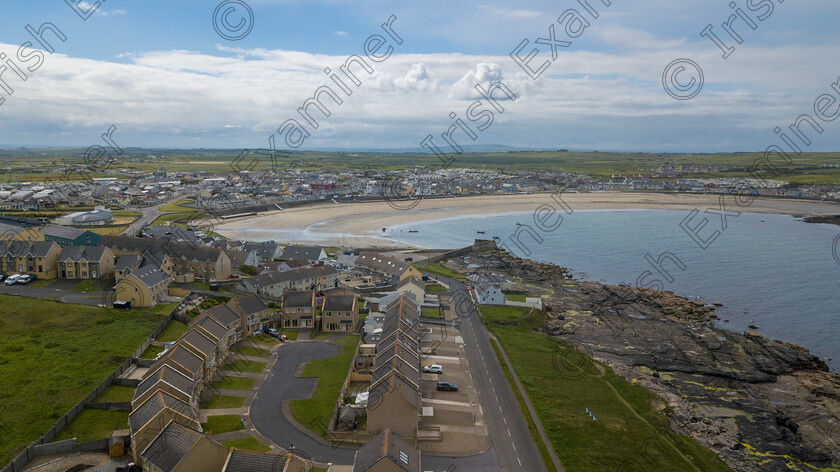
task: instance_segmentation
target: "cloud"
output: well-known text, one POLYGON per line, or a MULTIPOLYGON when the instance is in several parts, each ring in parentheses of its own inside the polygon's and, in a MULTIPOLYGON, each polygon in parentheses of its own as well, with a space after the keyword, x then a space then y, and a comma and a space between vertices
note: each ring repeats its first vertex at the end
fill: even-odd
POLYGON ((345 37, 349 37, 350 36, 349 33, 348 33, 344 31, 337 31, 335 34, 339 36, 345 37))
MULTIPOLYGON (((128 12, 123 9, 119 9, 107 11, 103 9, 101 3, 94 13, 102 16, 117 15, 124 15, 128 12)), ((82 1, 77 4, 77 6, 80 10, 84 12, 94 8, 95 4, 92 4, 86 1, 82 1)))
POLYGON ((437 86, 437 82, 432 79, 424 63, 414 63, 411 67, 407 74, 394 80, 396 87, 402 90, 429 91, 434 90, 437 86))

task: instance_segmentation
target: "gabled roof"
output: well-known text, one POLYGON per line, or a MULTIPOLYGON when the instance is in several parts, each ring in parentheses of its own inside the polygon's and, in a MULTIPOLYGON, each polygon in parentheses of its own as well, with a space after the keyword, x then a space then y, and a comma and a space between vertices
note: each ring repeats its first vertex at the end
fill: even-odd
POLYGON ((141 257, 140 255, 126 254, 121 256, 120 256, 115 265, 114 270, 117 271, 123 271, 127 269, 135 269, 140 266, 141 257))
POLYGON ((163 391, 159 391, 154 395, 148 398, 143 404, 136 406, 129 416, 129 426, 133 434, 137 432, 153 418, 166 408, 174 411, 197 422, 194 424, 198 427, 196 414, 189 405, 163 391))
POLYGON ((193 380, 175 369, 167 365, 163 365, 156 368, 150 369, 150 374, 139 384, 135 391, 134 398, 135 400, 143 395, 151 388, 159 382, 165 383, 184 393, 188 397, 192 395, 193 385, 193 380))
POLYGON ((408 401, 413 406, 419 410, 420 406, 420 396, 419 391, 392 371, 388 371, 389 375, 385 375, 381 381, 370 389, 370 398, 379 399, 384 398, 389 395, 395 393, 400 395, 408 401))
POLYGON ((365 267, 378 272, 397 277, 399 276, 411 267, 412 264, 392 258, 380 256, 379 254, 366 252, 361 254, 356 260, 355 264, 359 266, 365 267))
POLYGON ((147 238, 137 238, 125 236, 103 236, 100 245, 126 252, 134 252, 142 254, 148 252, 165 254, 174 259, 179 259, 183 258, 203 262, 216 263, 223 256, 223 252, 219 249, 203 246, 197 243, 191 244, 187 244, 159 241, 147 238))
POLYGON ((315 295, 313 291, 286 291, 283 293, 282 308, 301 307, 311 307, 314 301, 315 295))
POLYGON ((323 249, 324 248, 311 246, 286 246, 283 251, 282 256, 285 259, 295 259, 316 260, 320 260, 323 249))
POLYGON ((237 305, 234 309, 235 302, 231 301, 227 303, 218 305, 209 309, 204 312, 205 313, 221 324, 226 327, 233 323, 241 322, 241 316, 239 313, 239 308, 237 305))
POLYGON ((262 300, 259 296, 255 295, 249 295, 236 299, 239 306, 246 316, 247 315, 254 314, 268 310, 269 308, 262 300))
MULTIPOLYGON (((150 288, 156 287, 158 285, 166 282, 168 279, 168 275, 156 267, 150 265, 137 269, 129 275, 136 277, 143 284, 150 288)), ((124 283, 127 279, 127 278, 120 281, 118 285, 124 283)))
POLYGON ((36 241, 32 242, 22 241, 0 241, 0 254, 16 257, 46 257, 50 250, 54 247, 59 247, 55 242, 49 241, 36 241))
POLYGON ((393 302, 402 296, 406 297, 412 301, 412 302, 416 302, 416 295, 412 292, 393 292, 379 299, 379 305, 381 310, 386 310, 390 305, 393 302))
POLYGON ((404 380, 410 383, 414 389, 419 391, 420 383, 420 375, 418 366, 410 364, 407 360, 395 355, 384 359, 377 359, 374 370, 371 376, 371 386, 375 387, 378 383, 392 374, 398 375, 404 380))
POLYGON ((420 279, 414 276, 406 277, 400 280, 397 284, 397 289, 399 289, 410 283, 411 283, 424 290, 425 290, 425 283, 420 279))
POLYGON ((189 372, 193 374, 193 378, 197 378, 197 375, 205 361, 184 347, 176 344, 156 363, 152 367, 152 369, 164 364, 168 361, 173 362, 185 368, 189 372))
POLYGON ((146 449, 142 452, 141 456, 149 463, 162 472, 171 472, 196 444, 204 438, 204 435, 192 429, 179 424, 173 421, 169 423, 146 449))
POLYGON ((202 316, 199 320, 195 322, 194 326, 200 327, 204 329, 211 335, 215 337, 221 342, 227 334, 227 328, 217 321, 212 317, 208 316, 202 316))
POLYGON ((337 270, 330 266, 320 266, 318 267, 307 267, 280 272, 273 272, 252 278, 242 279, 242 283, 249 285, 257 289, 271 286, 273 285, 286 283, 337 274, 337 270))
POLYGON ((63 248, 57 260, 63 262, 69 260, 76 262, 83 260, 90 261, 100 261, 105 254, 110 252, 107 248, 100 246, 68 246, 68 247, 63 248))
POLYGON ((232 449, 222 472, 283 472, 288 456, 245 451, 236 449, 232 449))
POLYGON ((187 343, 199 352, 203 354, 205 359, 212 356, 218 346, 216 341, 212 340, 200 330, 191 327, 182 337, 177 344, 187 343))
POLYGON ((356 451, 354 462, 353 472, 366 472, 383 460, 390 461, 406 472, 421 472, 421 454, 419 450, 390 430, 386 429, 361 448, 356 451))
POLYGON ((356 301, 356 295, 327 295, 324 300, 323 309, 322 307, 323 312, 344 311, 352 311, 355 309, 356 301))
POLYGON ((42 235, 66 239, 76 239, 88 231, 73 227, 57 225, 48 225, 41 229, 42 235))

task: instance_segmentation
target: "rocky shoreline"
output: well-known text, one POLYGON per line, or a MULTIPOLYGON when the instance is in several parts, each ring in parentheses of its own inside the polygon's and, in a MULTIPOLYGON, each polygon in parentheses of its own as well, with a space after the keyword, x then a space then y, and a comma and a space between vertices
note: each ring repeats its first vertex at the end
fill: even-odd
POLYGON ((807 223, 826 224, 840 225, 840 215, 824 215, 820 216, 811 216, 803 218, 803 221, 807 223))
POLYGON ((800 346, 765 338, 755 332, 737 333, 716 327, 715 306, 692 301, 667 291, 607 285, 573 279, 569 270, 557 266, 520 259, 498 251, 472 255, 467 261, 460 258, 447 264, 463 273, 487 270, 505 274, 532 296, 541 296, 548 322, 540 329, 545 333, 572 343, 581 351, 614 369, 617 373, 646 387, 664 400, 662 409, 670 419, 670 426, 675 432, 692 437, 714 451, 736 471, 811 471, 840 470, 840 376, 830 372, 826 363, 800 346))

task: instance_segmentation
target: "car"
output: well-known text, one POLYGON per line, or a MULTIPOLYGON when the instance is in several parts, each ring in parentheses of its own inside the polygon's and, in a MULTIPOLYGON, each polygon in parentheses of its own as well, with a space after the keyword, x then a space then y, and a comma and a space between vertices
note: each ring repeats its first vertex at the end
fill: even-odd
POLYGON ((16 280, 17 285, 18 284, 27 284, 35 280, 36 276, 31 274, 24 274, 16 280))
POLYGON ((443 367, 440 365, 427 365, 429 366, 424 366, 423 371, 424 373, 441 374, 443 373, 443 367))
POLYGON ((2 274, 0 274, 0 281, 1 281, 3 280, 5 276, 2 274))
POLYGON ((437 383, 437 390, 440 391, 450 391, 454 392, 459 390, 456 384, 449 382, 445 381, 441 381, 437 383))
POLYGON ((7 277, 4 282, 5 285, 14 285, 21 276, 21 274, 14 274, 7 277))

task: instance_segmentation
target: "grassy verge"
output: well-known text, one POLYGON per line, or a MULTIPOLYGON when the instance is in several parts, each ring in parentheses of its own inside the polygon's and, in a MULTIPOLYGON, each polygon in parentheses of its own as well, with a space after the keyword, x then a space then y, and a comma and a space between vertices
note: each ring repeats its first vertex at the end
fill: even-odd
POLYGON ((441 312, 440 308, 434 307, 424 307, 422 310, 422 315, 426 317, 440 318, 441 316, 441 312))
POLYGON ((57 420, 101 382, 141 344, 162 320, 161 316, 141 311, 129 319, 116 319, 101 308, 19 297, 0 295, 0 423, 2 430, 0 437, 0 464, 8 462, 14 454, 46 432, 57 420))
POLYGON ((213 395, 211 398, 204 402, 200 403, 200 409, 218 409, 241 408, 246 397, 237 396, 219 395, 213 395))
POLYGON ((260 452, 267 452, 271 450, 270 448, 255 438, 250 436, 249 437, 228 441, 222 442, 223 445, 229 447, 247 451, 260 452))
POLYGON ((52 440, 57 441, 75 438, 80 442, 85 442, 109 437, 113 431, 128 428, 128 412, 91 409, 85 408, 52 440))
POLYGON ((93 280, 82 280, 71 289, 74 291, 79 291, 79 292, 95 290, 96 288, 93 280))
POLYGON ((533 330, 543 322, 541 313, 534 311, 511 323, 513 311, 495 313, 485 318, 489 330, 496 336, 508 355, 557 455, 568 472, 619 470, 631 461, 638 461, 645 470, 684 472, 729 471, 728 467, 712 452, 690 438, 672 433, 667 427, 667 417, 656 410, 663 402, 646 389, 634 384, 615 374, 606 366, 595 362, 561 341, 533 330), (597 417, 597 422, 586 413, 587 408, 597 417), (555 362, 558 355, 562 356, 563 362, 555 362))
POLYGON ((304 377, 317 377, 318 380, 314 391, 310 399, 295 399, 290 401, 290 410, 294 418, 303 425, 321 436, 326 436, 326 428, 328 420, 332 414, 342 386, 348 372, 359 338, 354 335, 344 337, 336 341, 341 351, 336 355, 329 358, 313 361, 306 364, 303 374, 304 377))
POLYGON ((28 284, 29 287, 34 288, 46 288, 58 280, 59 279, 40 279, 35 281, 28 284))
POLYGON ((161 333, 156 337, 156 341, 161 342, 170 342, 175 341, 183 335, 187 331, 188 327, 187 325, 179 321, 172 319, 167 325, 161 333))
POLYGON ((214 382, 211 384, 211 388, 216 389, 245 390, 249 390, 254 387, 255 379, 251 378, 228 376, 220 381, 214 382))
POLYGON ((93 402, 130 402, 132 401, 135 390, 134 388, 120 385, 112 384, 96 398, 93 402))
POLYGON ((445 292, 447 289, 441 285, 427 285, 425 291, 429 293, 441 292, 445 292))
POLYGON ((237 348, 235 352, 241 355, 260 357, 270 357, 270 351, 260 348, 245 344, 242 344, 237 348))
POLYGON ((152 345, 149 345, 140 356, 141 359, 155 359, 157 355, 164 351, 164 348, 152 345))
POLYGON ((206 423, 202 423, 202 429, 206 432, 212 434, 218 434, 241 430, 245 428, 239 415, 219 415, 217 416, 208 416, 206 423))
POLYGON ((457 272, 451 269, 440 264, 416 264, 415 266, 422 271, 427 272, 449 278, 457 279, 458 278, 464 278, 464 275, 457 272))
POLYGON ((524 294, 505 294, 505 298, 509 301, 516 302, 523 302, 523 304, 526 300, 526 295, 524 294))
POLYGON ((229 362, 222 367, 222 371, 223 370, 238 372, 255 373, 259 373, 263 371, 266 365, 266 362, 248 361, 242 359, 238 359, 233 362, 229 362))

